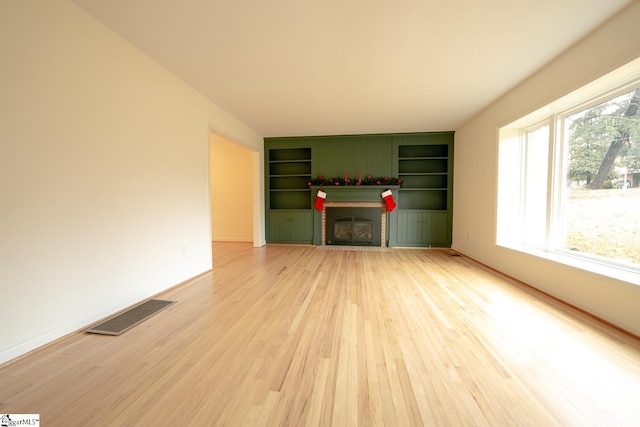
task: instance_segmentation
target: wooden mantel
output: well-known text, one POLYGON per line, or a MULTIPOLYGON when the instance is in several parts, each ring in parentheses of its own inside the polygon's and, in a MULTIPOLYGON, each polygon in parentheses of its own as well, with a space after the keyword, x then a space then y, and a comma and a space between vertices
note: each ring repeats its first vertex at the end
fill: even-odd
POLYGON ((318 191, 320 189, 327 193, 325 202, 383 202, 381 194, 388 189, 392 191, 394 199, 397 203, 399 185, 376 185, 356 186, 352 185, 348 186, 330 186, 311 186, 311 196, 314 202, 318 191))

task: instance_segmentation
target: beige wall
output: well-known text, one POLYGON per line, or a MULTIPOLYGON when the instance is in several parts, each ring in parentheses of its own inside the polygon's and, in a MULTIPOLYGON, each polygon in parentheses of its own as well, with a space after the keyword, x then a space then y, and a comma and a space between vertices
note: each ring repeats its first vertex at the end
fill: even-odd
POLYGON ((256 171, 253 170, 252 153, 251 151, 212 132, 210 150, 211 214, 212 241, 221 241, 253 242, 253 182, 256 171))
MULTIPOLYGON (((118 310, 209 270, 212 266, 209 189, 209 131, 214 131, 253 150, 254 168, 263 151, 263 140, 258 134, 215 105, 67 0, 4 0, 0 2, 0 189, 0 278, 3 326, 0 330, 0 363, 87 325, 118 310)), ((264 229, 253 232, 264 241, 264 229)))
POLYGON ((559 98, 640 56, 640 38, 637 31, 640 20, 640 2, 636 1, 627 9, 535 74, 457 130, 455 139, 453 247, 461 252, 634 333, 640 335, 640 286, 606 277, 533 256, 496 246, 495 242, 498 139, 499 128, 559 98))

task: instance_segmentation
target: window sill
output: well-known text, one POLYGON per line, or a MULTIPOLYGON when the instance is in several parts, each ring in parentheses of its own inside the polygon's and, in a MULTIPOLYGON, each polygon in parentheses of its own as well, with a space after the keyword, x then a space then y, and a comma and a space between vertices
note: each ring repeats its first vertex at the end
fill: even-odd
POLYGON ((605 260, 583 255, 568 253, 570 251, 561 251, 551 252, 540 249, 522 246, 516 246, 498 245, 506 248, 531 255, 540 258, 610 278, 626 282, 631 284, 640 286, 640 267, 636 267, 630 264, 626 265, 612 263, 605 260))

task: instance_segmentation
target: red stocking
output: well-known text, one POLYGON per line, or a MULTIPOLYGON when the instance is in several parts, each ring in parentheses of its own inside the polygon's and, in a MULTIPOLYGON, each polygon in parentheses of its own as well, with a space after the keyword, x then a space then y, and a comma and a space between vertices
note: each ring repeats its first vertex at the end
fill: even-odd
POLYGON ((389 212, 393 211, 396 207, 397 206, 393 198, 393 195, 391 190, 386 190, 388 191, 384 191, 381 195, 384 200, 386 204, 387 210, 389 212))
POLYGON ((324 201, 326 197, 326 192, 325 192, 320 189, 319 189, 317 193, 317 195, 315 203, 315 207, 318 211, 322 211, 324 208, 324 201))

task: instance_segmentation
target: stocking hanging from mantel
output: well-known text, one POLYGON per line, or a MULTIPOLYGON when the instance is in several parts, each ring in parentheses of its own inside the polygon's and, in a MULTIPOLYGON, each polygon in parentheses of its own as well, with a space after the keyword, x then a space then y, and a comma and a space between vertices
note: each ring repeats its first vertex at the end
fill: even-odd
POLYGON ((315 208, 319 211, 323 211, 324 207, 324 201, 326 197, 326 192, 322 191, 322 189, 318 189, 317 195, 315 203, 315 208))
POLYGON ((389 188, 388 190, 384 191, 381 195, 386 205, 387 211, 390 212, 394 210, 397 205, 396 204, 393 198, 393 196, 392 192, 389 188))

